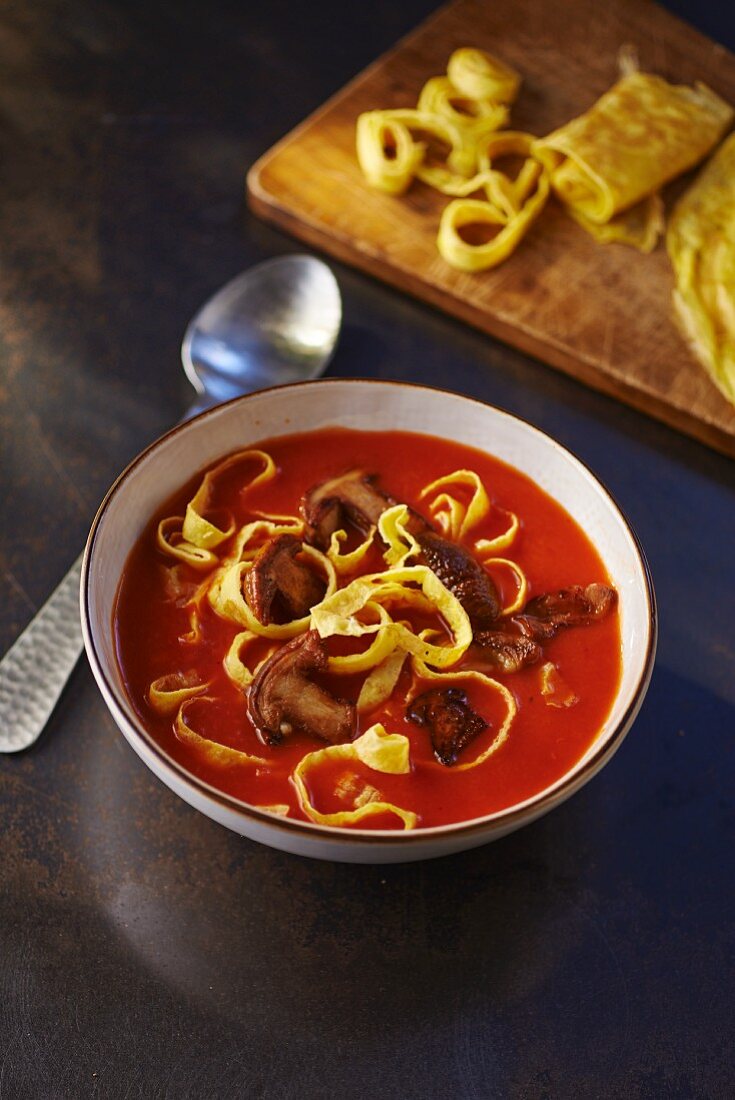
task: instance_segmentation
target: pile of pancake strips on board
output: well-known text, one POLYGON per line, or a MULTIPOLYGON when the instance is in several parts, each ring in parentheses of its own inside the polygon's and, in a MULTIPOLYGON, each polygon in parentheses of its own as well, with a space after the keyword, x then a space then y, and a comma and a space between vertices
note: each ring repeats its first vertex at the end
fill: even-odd
MULTIPOLYGON (((631 50, 621 51, 621 77, 589 110, 543 138, 508 129, 510 105, 518 95, 522 77, 508 66, 480 49, 460 48, 450 56, 446 75, 430 78, 421 91, 416 109, 373 110, 358 116, 356 154, 368 184, 392 195, 402 195, 416 178, 451 198, 441 215, 436 247, 448 264, 468 273, 495 267, 513 252, 553 192, 573 218, 599 241, 628 244, 646 253, 653 251, 665 226, 660 188, 708 156, 731 126, 734 110, 704 84, 674 85, 657 75, 640 72, 631 50), (510 157, 523 161, 518 172, 508 175, 497 164, 510 157)), ((677 317, 694 352, 726 398, 735 404, 735 137, 734 133, 724 141, 674 208, 665 237, 676 280, 673 299, 677 317)))

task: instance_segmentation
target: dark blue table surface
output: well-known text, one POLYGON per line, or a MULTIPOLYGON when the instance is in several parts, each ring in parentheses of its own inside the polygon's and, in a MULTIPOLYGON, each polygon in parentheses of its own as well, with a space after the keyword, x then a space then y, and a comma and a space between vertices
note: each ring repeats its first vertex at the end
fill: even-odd
MULTIPOLYGON (((645 706, 621 750, 597 778, 556 812, 499 843, 445 860, 383 868, 308 862, 242 840, 190 809, 154 779, 117 733, 85 662, 80 664, 43 738, 32 751, 0 762, 0 1097, 166 1097, 359 1098, 729 1097, 735 1094, 732 1059, 735 682, 735 464, 478 333, 336 264, 347 324, 330 374, 425 381, 484 399, 529 419, 575 451, 609 486, 636 527, 652 566, 662 629, 657 664, 645 706)), ((77 555, 99 500, 126 460, 179 417, 191 396, 178 366, 179 342, 188 318, 213 289, 250 264, 295 246, 243 209, 243 171, 259 154, 433 7, 425 2, 215 4, 74 0, 9 1, 0 12, 0 455, 0 651, 4 651, 77 555)), ((676 9, 732 45, 727 5, 678 2, 676 9)))

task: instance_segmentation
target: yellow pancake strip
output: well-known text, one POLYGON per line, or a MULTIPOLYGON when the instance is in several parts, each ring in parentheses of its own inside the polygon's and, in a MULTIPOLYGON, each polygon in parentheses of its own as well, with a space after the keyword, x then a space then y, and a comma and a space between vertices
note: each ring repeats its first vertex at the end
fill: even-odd
MULTIPOLYGON (((180 705, 175 722, 175 734, 181 742, 194 748, 208 759, 209 763, 219 766, 227 767, 247 764, 264 765, 269 762, 263 758, 252 755, 212 741, 198 734, 188 723, 186 719, 186 711, 189 705, 194 700, 186 700, 180 705)), ((199 702, 216 702, 210 697, 205 695, 200 697, 199 702)))
POLYGON ((281 517, 266 517, 252 521, 241 528, 234 542, 231 553, 223 560, 223 564, 232 564, 236 562, 253 560, 257 555, 263 544, 271 538, 279 534, 288 533, 297 536, 302 534, 304 525, 302 520, 295 516, 283 516, 281 517))
POLYGON ((306 773, 326 761, 343 760, 358 760, 375 771, 390 774, 406 774, 410 771, 409 742, 404 735, 387 733, 380 723, 372 726, 352 743, 335 745, 307 754, 296 767, 292 776, 302 810, 310 820, 320 824, 335 826, 354 825, 365 819, 379 814, 390 813, 400 818, 406 830, 416 827, 418 819, 416 814, 385 801, 370 801, 352 810, 326 814, 320 813, 311 801, 306 782, 306 773))
POLYGON ((382 605, 371 601, 366 604, 364 609, 377 617, 375 638, 367 649, 363 652, 341 656, 331 656, 328 660, 328 669, 334 673, 348 675, 367 671, 381 665, 394 650, 397 643, 395 635, 391 630, 392 620, 390 615, 382 605))
POLYGON ((340 546, 348 537, 347 533, 341 529, 334 532, 331 537, 327 555, 339 576, 347 575, 357 570, 372 546, 377 527, 371 527, 364 540, 352 551, 344 554, 340 552, 340 546))
POLYGON ((518 564, 509 559, 497 557, 486 559, 483 563, 484 567, 500 566, 509 569, 514 575, 517 582, 517 591, 515 599, 500 613, 505 617, 515 614, 525 606, 528 592, 528 582, 525 573, 518 564))
POLYGON ((185 700, 204 693, 210 687, 208 683, 199 683, 196 679, 196 674, 188 674, 176 672, 159 677, 151 683, 148 692, 148 701, 152 708, 159 714, 166 715, 174 713, 185 700))
POLYGON ((198 547, 183 538, 182 529, 184 522, 184 517, 175 516, 163 518, 157 526, 156 541, 158 548, 165 553, 178 559, 199 571, 209 570, 218 563, 218 557, 210 550, 198 547))
POLYGON ((520 522, 517 515, 512 512, 505 512, 510 518, 510 524, 506 531, 492 539, 477 539, 474 545, 476 552, 480 554, 490 554, 503 549, 507 549, 513 542, 520 528, 520 522))
POLYGON ((197 547, 210 550, 234 534, 234 524, 230 524, 226 530, 221 530, 204 517, 204 513, 208 507, 214 485, 219 476, 239 464, 256 462, 261 468, 240 488, 242 493, 274 478, 277 472, 273 460, 267 453, 257 449, 248 449, 231 455, 206 473, 195 495, 187 506, 182 532, 185 541, 197 547))
POLYGON ((384 111, 372 111, 361 114, 357 123, 356 142, 358 161, 368 183, 375 188, 394 195, 401 194, 408 189, 424 156, 424 147, 414 141, 407 126, 384 111))
POLYGON ((359 713, 366 713, 385 703, 391 696, 395 688, 407 656, 406 650, 394 649, 383 661, 372 670, 363 683, 357 701, 357 709, 359 713))
POLYGON ((470 199, 456 199, 449 203, 442 213, 437 241, 437 246, 444 259, 458 269, 471 273, 495 267, 510 256, 543 208, 547 200, 549 192, 548 175, 544 172, 538 177, 536 190, 523 204, 518 212, 510 217, 493 203, 470 199), (489 226, 498 231, 492 239, 480 244, 471 244, 461 233, 472 226, 489 226))
MULTIPOLYGON (((452 672, 437 672, 428 667, 426 663, 414 656, 413 661, 413 669, 417 677, 423 680, 435 681, 444 684, 467 682, 478 683, 500 695, 506 705, 507 710, 504 720, 490 744, 472 761, 452 765, 452 771, 457 772, 472 769, 482 764, 499 749, 507 739, 510 727, 517 712, 517 707, 514 696, 502 683, 483 673, 471 669, 452 672)), ((420 693, 416 684, 412 696, 420 693)), ((445 768, 445 765, 437 764, 437 767, 445 768)))
POLYGON ((429 504, 430 513, 435 517, 445 535, 452 540, 459 541, 489 514, 491 505, 484 485, 475 471, 461 469, 437 479, 424 487, 419 495, 419 499, 425 499, 441 489, 466 486, 472 490, 472 498, 466 506, 460 500, 449 493, 442 493, 435 497, 429 504))
POLYGON ((454 51, 448 62, 447 73, 449 80, 460 95, 473 100, 486 100, 506 104, 513 103, 518 93, 521 81, 519 74, 507 65, 485 51, 475 48, 464 47, 454 51))
POLYGON ((421 140, 422 134, 432 137, 448 148, 446 166, 441 171, 462 176, 471 173, 475 158, 472 144, 452 121, 439 115, 415 109, 397 109, 386 111, 371 111, 359 116, 357 127, 357 150, 358 160, 366 178, 371 185, 390 194, 399 194, 405 191, 415 177, 431 180, 434 166, 424 163, 427 149, 426 141, 421 140))
MULTIPOLYGON (((487 517, 492 506, 483 483, 474 471, 458 470, 427 485, 420 493, 420 500, 428 497, 438 489, 459 485, 473 488, 473 496, 467 505, 450 493, 441 493, 430 502, 429 507, 431 513, 440 525, 445 535, 458 542, 487 517)), ((477 539, 474 544, 475 551, 481 555, 488 555, 507 548, 512 544, 520 528, 520 521, 515 513, 506 511, 510 521, 506 531, 492 539, 477 539)), ((401 534, 400 524, 396 533, 401 534)))
POLYGON ((408 507, 404 504, 399 504, 386 509, 380 516, 378 527, 381 538, 387 547, 383 555, 386 562, 391 568, 402 568, 410 557, 417 555, 421 552, 421 548, 415 538, 408 529, 409 513, 408 507))
POLYGON ((256 641, 258 636, 250 631, 242 631, 235 636, 223 660, 223 666, 230 680, 242 690, 246 689, 252 681, 258 670, 273 652, 272 648, 252 670, 244 662, 242 658, 243 652, 249 645, 256 641))
POLYGON ((504 126, 508 120, 509 114, 507 107, 489 98, 463 97, 451 80, 444 75, 430 79, 424 86, 420 94, 417 107, 419 111, 445 118, 452 122, 462 133, 465 144, 477 141, 485 135, 504 126))
POLYGON ((311 626, 324 638, 336 635, 356 637, 380 631, 394 640, 393 649, 398 646, 433 665, 442 668, 452 665, 462 657, 472 640, 472 629, 466 612, 455 596, 444 586, 436 575, 426 566, 413 566, 394 569, 358 578, 326 599, 311 611, 311 626), (421 593, 447 625, 452 633, 453 643, 449 645, 433 645, 422 639, 402 623, 393 621, 387 624, 365 624, 356 616, 370 602, 383 603, 387 600, 401 600, 402 593, 410 603, 412 589, 408 586, 418 586, 421 593))
MULTIPOLYGON (((205 475, 196 493, 187 506, 185 517, 167 517, 158 524, 156 539, 158 549, 200 571, 208 571, 218 564, 218 559, 213 550, 234 533, 234 524, 230 523, 226 530, 219 529, 201 514, 206 510, 217 477, 241 462, 258 462, 262 468, 241 488, 243 492, 275 477, 277 472, 272 457, 256 448, 235 453, 221 462, 205 475)), ((289 527, 284 529, 292 530, 295 521, 300 531, 304 525, 295 517, 289 517, 289 527)))

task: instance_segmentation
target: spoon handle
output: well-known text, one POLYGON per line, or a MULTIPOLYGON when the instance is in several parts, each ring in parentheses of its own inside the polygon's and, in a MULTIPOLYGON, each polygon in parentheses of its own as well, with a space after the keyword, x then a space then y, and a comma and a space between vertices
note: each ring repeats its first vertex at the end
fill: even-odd
POLYGON ((79 591, 82 560, 80 556, 53 593, 0 661, 0 753, 12 753, 27 748, 36 741, 45 726, 82 651, 83 646, 79 607, 79 591))
MULTIPOLYGON (((12 753, 28 748, 37 740, 46 725, 83 650, 83 642, 80 620, 79 599, 82 559, 81 554, 52 594, 0 661, 0 753, 12 753)), ((182 420, 187 420, 213 403, 202 395, 189 409, 182 420)))

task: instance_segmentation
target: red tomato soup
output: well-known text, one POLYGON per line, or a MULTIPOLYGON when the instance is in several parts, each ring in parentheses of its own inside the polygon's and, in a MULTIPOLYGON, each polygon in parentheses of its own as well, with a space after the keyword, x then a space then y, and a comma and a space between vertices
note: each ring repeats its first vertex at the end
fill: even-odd
MULTIPOLYGON (((449 507, 440 494, 453 497, 465 514, 475 489, 457 478, 422 496, 426 486, 457 471, 474 471, 490 498, 482 518, 455 539, 491 577, 504 609, 516 600, 521 574, 529 585, 521 608, 512 615, 500 614, 494 630, 522 633, 515 616, 544 594, 610 584, 603 562, 584 532, 559 505, 524 475, 482 452, 445 440, 403 432, 361 432, 334 428, 265 441, 256 447, 271 456, 276 468, 272 478, 249 486, 260 465, 245 459, 214 477, 207 501, 199 500, 203 521, 229 535, 208 551, 210 567, 196 568, 160 546, 159 523, 168 517, 183 517, 206 471, 187 484, 153 518, 129 557, 119 588, 115 613, 117 653, 127 691, 140 720, 161 748, 193 774, 237 799, 302 820, 321 820, 317 815, 347 814, 333 824, 372 829, 428 827, 469 820, 507 808, 541 792, 565 774, 587 750, 609 714, 622 670, 619 619, 614 599, 608 613, 579 625, 564 625, 537 642, 534 659, 516 671, 503 671, 474 642, 446 672, 480 671, 494 683, 476 677, 423 681, 409 652, 389 698, 375 709, 358 713, 346 745, 379 722, 385 732, 408 739, 408 766, 401 772, 377 770, 348 753, 326 753, 303 768, 304 789, 294 781, 295 769, 308 754, 329 748, 329 742, 289 722, 279 744, 269 744, 252 722, 248 688, 233 680, 222 663, 234 640, 247 626, 218 614, 205 593, 219 565, 231 555, 239 529, 265 515, 298 517, 305 493, 353 468, 374 476, 383 494, 414 509, 438 531, 449 507), (429 690, 462 690, 464 703, 482 728, 460 747, 451 765, 436 758, 431 729, 408 716, 412 701, 429 690), (152 705, 151 684, 195 687, 185 706, 185 726, 196 735, 182 740, 177 696, 158 709, 152 705), (483 541, 494 540, 509 531, 508 543, 483 554, 483 541), (374 811, 354 819, 351 812, 372 802, 374 811), (477 766, 469 766, 492 745, 496 748, 477 766), (412 815, 408 822, 390 807, 398 807, 412 815), (216 745, 238 751, 217 754, 216 745)), ((415 634, 431 626, 444 633, 435 643, 451 645, 453 638, 441 615, 387 603, 390 616, 415 634)), ((336 675, 328 671, 313 674, 323 690, 355 704, 367 674, 336 675)), ((385 543, 377 533, 359 567, 336 578, 340 590, 362 575, 386 571, 385 543)), ((288 642, 258 637, 241 649, 241 661, 257 674, 258 663, 288 642)), ((326 638, 323 643, 331 656, 364 651, 377 635, 326 638)), ((181 520, 164 523, 164 545, 181 546, 181 520)), ((360 545, 366 536, 347 522, 343 553, 360 545)))

